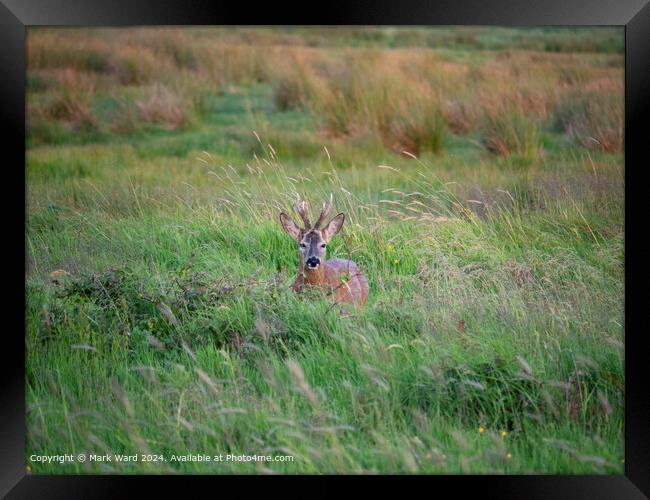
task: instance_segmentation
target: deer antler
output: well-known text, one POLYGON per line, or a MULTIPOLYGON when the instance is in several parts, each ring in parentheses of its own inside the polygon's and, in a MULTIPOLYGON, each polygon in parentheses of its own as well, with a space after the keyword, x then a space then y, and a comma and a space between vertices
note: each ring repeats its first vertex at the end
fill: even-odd
POLYGON ((306 213, 306 204, 304 200, 301 200, 300 195, 296 192, 296 202, 295 206, 296 210, 305 224, 305 229, 311 229, 311 224, 308 216, 306 213))
POLYGON ((317 220, 312 227, 315 229, 320 229, 325 220, 328 216, 333 206, 333 194, 330 194, 330 199, 326 206, 324 202, 319 216, 317 220))

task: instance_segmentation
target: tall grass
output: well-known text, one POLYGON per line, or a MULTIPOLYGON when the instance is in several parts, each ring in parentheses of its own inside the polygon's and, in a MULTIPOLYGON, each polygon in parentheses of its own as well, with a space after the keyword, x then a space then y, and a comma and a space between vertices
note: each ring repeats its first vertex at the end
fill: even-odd
MULTIPOLYGON (((493 32, 453 31, 462 50, 379 49, 377 44, 409 45, 424 39, 436 45, 448 32, 360 30, 351 28, 336 33, 350 42, 345 48, 326 31, 198 30, 30 32, 29 117, 38 128, 29 129, 27 160, 27 319, 26 324, 27 454, 155 454, 163 461, 28 463, 33 473, 621 473, 623 466, 624 332, 623 327, 624 209, 622 156, 617 150, 588 149, 557 128, 556 117, 580 88, 591 88, 585 103, 615 91, 593 83, 620 70, 620 56, 582 53, 580 66, 572 54, 512 50, 475 53, 477 47, 500 46, 493 32), (347 222, 328 247, 328 256, 355 260, 370 281, 370 299, 364 311, 333 303, 317 294, 295 294, 289 287, 298 266, 296 244, 281 231, 277 213, 291 210, 297 192, 315 208, 332 193, 347 222), (284 461, 171 461, 172 454, 293 456, 284 461), (94 123, 84 137, 73 125, 83 115, 73 102, 84 104, 94 123), (93 65, 78 53, 85 48, 108 59, 107 66, 93 65), (70 110, 51 105, 65 88, 70 110), (143 48, 143 66, 126 64, 143 48)), ((581 47, 606 45, 607 36, 581 39, 581 47)), ((530 45, 551 39, 529 36, 530 45)))
POLYGON ((623 113, 624 105, 621 80, 603 79, 590 82, 579 89, 574 90, 568 94, 558 103, 555 115, 557 125, 573 139, 589 148, 595 148, 607 151, 620 151, 623 146, 623 113))
MULTIPOLYGON (((309 110, 324 131, 352 143, 366 137, 381 143, 387 150, 440 153, 445 149, 449 130, 456 134, 479 133, 487 151, 536 158, 539 132, 549 127, 549 116, 555 112, 555 123, 581 144, 611 150, 620 149, 622 134, 622 103, 617 101, 622 83, 621 58, 596 54, 584 55, 579 61, 574 55, 517 51, 489 52, 486 57, 452 61, 443 53, 425 49, 380 50, 376 48, 314 49, 298 45, 256 46, 242 35, 239 42, 230 32, 168 29, 143 29, 102 32, 102 36, 88 34, 89 43, 82 43, 62 30, 35 30, 27 43, 30 72, 41 82, 29 96, 28 118, 37 124, 47 105, 41 97, 57 92, 51 82, 61 70, 73 76, 64 86, 76 94, 85 80, 96 86, 95 96, 88 103, 65 116, 59 113, 62 123, 76 123, 82 114, 89 118, 94 112, 95 129, 100 132, 132 131, 138 121, 174 127, 185 120, 179 115, 217 92, 233 92, 233 86, 270 81, 274 87, 274 102, 279 111, 301 108, 309 110), (88 107, 104 98, 105 92, 116 85, 132 88, 138 99, 125 99, 120 109, 132 126, 112 127, 106 113, 96 113, 88 107), (591 117, 602 115, 607 122, 590 123, 591 117), (212 43, 210 36, 228 40, 221 43, 212 43), (150 111, 143 111, 145 101, 150 111)), ((270 32, 266 34, 283 44, 283 38, 270 32)), ((34 136, 42 129, 35 127, 34 136)))
MULTIPOLYGON (((355 172, 297 172, 277 161, 270 152, 244 169, 209 164, 197 180, 214 185, 209 203, 198 202, 196 188, 187 203, 169 187, 155 199, 133 190, 89 192, 95 199, 132 197, 135 211, 116 219, 110 205, 80 201, 81 212, 51 213, 32 207, 28 234, 34 265, 29 291, 30 453, 67 447, 88 452, 163 453, 195 452, 292 454, 293 463, 147 464, 141 470, 195 472, 377 472, 614 471, 619 469, 622 408, 622 276, 609 252, 622 248, 622 237, 603 236, 617 224, 600 226, 591 215, 587 226, 582 216, 589 205, 562 197, 545 199, 544 210, 529 215, 517 199, 507 195, 491 207, 487 218, 472 210, 472 204, 434 177, 425 163, 415 170, 376 169, 386 187, 376 200, 354 187, 355 172), (347 229, 329 250, 333 255, 349 256, 362 265, 372 285, 371 302, 365 313, 333 307, 325 299, 296 297, 288 288, 296 263, 294 244, 282 234, 275 219, 279 210, 290 206, 296 189, 314 204, 334 190, 337 209, 347 213, 347 229), (36 276, 61 267, 73 274, 56 273, 51 291, 36 276), (74 270, 91 247, 94 259, 74 270), (44 363, 58 367, 48 378, 44 363), (85 366, 83 383, 78 377, 78 366, 85 366)), ((40 472, 139 471, 126 464, 33 467, 40 472)), ((596 175, 586 167, 581 178, 619 174, 602 166, 596 175)))
POLYGON ((145 99, 135 101, 141 120, 150 123, 161 123, 168 128, 176 128, 186 125, 191 119, 192 107, 192 103, 183 101, 180 96, 169 89, 160 85, 156 85, 150 89, 145 99))

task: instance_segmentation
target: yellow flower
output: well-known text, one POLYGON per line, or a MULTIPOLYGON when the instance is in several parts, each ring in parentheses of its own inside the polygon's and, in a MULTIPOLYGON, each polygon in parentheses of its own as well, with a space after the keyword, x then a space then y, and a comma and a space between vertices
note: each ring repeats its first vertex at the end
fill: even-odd
POLYGON ((398 264, 399 260, 397 259, 395 259, 394 262, 394 264, 398 264))
POLYGON ((507 432, 506 431, 502 431, 501 434, 502 437, 506 437, 507 436, 507 432))
POLYGON ((508 459, 511 459, 512 458, 512 454, 511 453, 507 453, 507 455, 506 455, 508 459))
POLYGON ((484 433, 485 429, 483 426, 479 426, 478 431, 480 433, 484 433))
POLYGON ((393 245, 389 243, 388 245, 387 243, 387 247, 386 247, 388 251, 392 251, 394 247, 393 246, 393 245))

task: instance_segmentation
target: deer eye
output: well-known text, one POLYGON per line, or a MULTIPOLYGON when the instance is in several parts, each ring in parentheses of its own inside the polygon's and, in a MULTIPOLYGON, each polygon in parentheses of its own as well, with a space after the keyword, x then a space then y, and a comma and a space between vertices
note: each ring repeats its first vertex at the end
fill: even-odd
POLYGON ((324 248, 328 245, 325 244, 321 244, 321 248, 324 248))
POLYGON ((302 248, 306 248, 307 245, 304 243, 300 243, 300 247, 302 248))

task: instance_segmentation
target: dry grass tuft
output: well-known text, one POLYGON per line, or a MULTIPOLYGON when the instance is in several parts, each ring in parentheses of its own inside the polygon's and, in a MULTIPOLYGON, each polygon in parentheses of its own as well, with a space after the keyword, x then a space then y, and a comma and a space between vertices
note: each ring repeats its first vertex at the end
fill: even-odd
POLYGON ((556 107, 555 114, 556 125, 571 138, 589 148, 601 149, 610 152, 619 151, 623 148, 624 113, 623 86, 622 80, 607 79, 596 80, 585 85, 574 89, 566 94, 556 107))
POLYGON ((146 47, 140 47, 133 45, 127 45, 120 48, 117 59, 113 61, 113 70, 119 82, 123 85, 139 85, 148 83, 153 79, 162 75, 167 71, 171 69, 171 65, 157 56, 154 51, 146 47))
POLYGON ((112 48, 106 41, 92 37, 84 37, 80 40, 75 37, 62 35, 55 31, 40 32, 37 36, 28 36, 27 41, 27 64, 29 69, 62 68, 68 68, 83 72, 110 72, 112 48))
POLYGON ((530 161, 536 158, 540 151, 540 134, 539 127, 535 120, 516 107, 506 107, 508 108, 485 112, 481 124, 481 129, 483 136, 483 144, 488 151, 494 154, 506 156, 516 155, 530 161))
POLYGON ((464 134, 469 132, 473 127, 473 122, 471 112, 467 103, 462 101, 455 100, 453 101, 447 101, 442 108, 442 113, 445 121, 452 133, 459 134, 464 134))
POLYGON ((135 103, 142 121, 149 123, 162 124, 165 128, 172 129, 178 128, 187 125, 191 117, 186 105, 180 95, 160 84, 155 84, 150 90, 148 96, 145 100, 137 100, 135 103))
POLYGON ((85 128, 87 129, 96 126, 96 120, 93 114, 92 105, 96 87, 94 79, 91 75, 70 70, 65 70, 55 75, 56 89, 50 94, 42 107, 34 110, 37 118, 48 120, 67 122, 77 129, 85 128))

